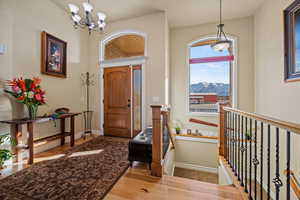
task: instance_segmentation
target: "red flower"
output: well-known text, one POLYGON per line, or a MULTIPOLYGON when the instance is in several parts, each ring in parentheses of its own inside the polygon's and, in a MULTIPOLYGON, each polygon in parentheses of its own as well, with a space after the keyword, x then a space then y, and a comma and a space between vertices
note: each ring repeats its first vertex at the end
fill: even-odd
POLYGON ((36 89, 36 85, 33 81, 30 86, 30 90, 31 88, 32 92, 35 87, 36 89))
POLYGON ((35 94, 35 96, 34 96, 37 101, 42 101, 42 96, 39 94, 35 94))
POLYGON ((22 101, 26 98, 23 96, 21 96, 17 98, 18 101, 22 101))

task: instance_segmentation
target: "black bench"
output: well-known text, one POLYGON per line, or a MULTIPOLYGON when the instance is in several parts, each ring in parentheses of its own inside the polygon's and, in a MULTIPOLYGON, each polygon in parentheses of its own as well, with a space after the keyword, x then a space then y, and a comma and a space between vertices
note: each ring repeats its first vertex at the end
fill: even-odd
MULTIPOLYGON (((152 155, 152 128, 146 128, 146 129, 137 135, 132 139, 129 142, 129 152, 128 159, 130 162, 130 166, 132 166, 133 161, 135 161, 144 162, 149 164, 149 168, 151 169, 152 155)), ((169 145, 169 136, 167 130, 167 129, 164 130, 163 139, 163 156, 164 156, 168 149, 169 145)))

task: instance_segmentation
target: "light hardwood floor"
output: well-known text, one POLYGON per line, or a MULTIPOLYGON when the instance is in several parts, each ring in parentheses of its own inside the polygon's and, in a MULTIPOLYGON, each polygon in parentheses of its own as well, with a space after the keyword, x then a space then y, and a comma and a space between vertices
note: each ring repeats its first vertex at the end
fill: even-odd
MULTIPOLYGON (((150 172, 147 168, 147 165, 135 162, 133 168, 129 168, 121 178, 117 182, 108 194, 106 195, 105 200, 178 200, 196 200, 207 199, 211 200, 218 199, 241 199, 239 191, 235 188, 231 186, 219 186, 219 185, 201 182, 194 180, 177 177, 165 176, 162 179, 150 176, 150 172)), ((64 146, 55 148, 42 153, 36 154, 34 158, 34 163, 39 162, 44 160, 53 159, 62 154, 70 148, 68 143, 64 146)), ((5 177, 25 168, 28 167, 25 160, 23 162, 8 166, 8 167, 1 171, 2 175, 0 177, 1 178, 5 177)), ((83 143, 93 138, 90 137, 86 140, 80 139, 76 141, 76 145, 83 143)))

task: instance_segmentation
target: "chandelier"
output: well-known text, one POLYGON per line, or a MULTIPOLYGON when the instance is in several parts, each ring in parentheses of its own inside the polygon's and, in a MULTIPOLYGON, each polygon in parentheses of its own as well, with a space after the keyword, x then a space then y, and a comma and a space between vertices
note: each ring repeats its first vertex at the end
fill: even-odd
POLYGON ((217 24, 217 37, 216 42, 211 45, 211 48, 216 51, 221 51, 225 50, 229 48, 231 44, 231 41, 227 39, 226 35, 223 29, 224 28, 224 24, 222 22, 222 0, 220 0, 220 22, 218 26, 217 24))
POLYGON ((90 35, 92 31, 98 31, 102 32, 106 24, 105 21, 106 16, 105 14, 101 12, 97 12, 97 21, 94 20, 92 15, 93 7, 90 3, 90 1, 88 0, 89 1, 85 2, 82 4, 84 12, 83 16, 80 16, 79 12, 79 8, 77 5, 73 4, 68 4, 71 14, 71 18, 73 22, 75 28, 77 28, 79 27, 84 29, 87 28, 89 32, 90 35))

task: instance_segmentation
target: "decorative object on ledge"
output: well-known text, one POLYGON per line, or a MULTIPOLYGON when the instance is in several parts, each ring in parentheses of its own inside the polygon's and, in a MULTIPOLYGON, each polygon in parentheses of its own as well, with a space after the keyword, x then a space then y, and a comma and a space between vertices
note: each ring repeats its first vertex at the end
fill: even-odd
POLYGON ((295 1, 288 7, 284 10, 284 31, 285 53, 285 72, 284 77, 286 82, 296 81, 300 81, 300 11, 300 1, 298 0, 296 1, 295 1))
POLYGON ((66 78, 67 68, 66 70, 67 49, 67 42, 64 41, 58 38, 43 31, 42 33, 41 50, 41 73, 44 74, 57 77, 66 78))
POLYGON ((231 41, 227 39, 226 35, 223 29, 224 28, 224 24, 222 22, 222 0, 220 0, 220 22, 218 26, 217 27, 218 31, 217 32, 217 38, 216 42, 211 45, 211 48, 216 51, 221 51, 226 50, 230 47, 231 41))
POLYGON ((90 93, 89 90, 91 85, 92 86, 95 84, 94 79, 94 75, 90 75, 89 72, 85 72, 87 73, 81 75, 81 79, 84 86, 86 86, 86 94, 87 100, 86 109, 83 113, 85 124, 85 128, 83 136, 85 139, 86 134, 92 134, 92 129, 91 124, 92 120, 93 112, 94 111, 90 110, 90 106, 89 102, 90 96, 89 97, 90 93))
POLYGON ((6 90, 4 91, 10 94, 17 99, 17 101, 26 105, 28 111, 29 119, 35 119, 37 114, 38 108, 38 106, 46 104, 45 103, 45 91, 42 90, 40 85, 41 79, 37 78, 29 79, 17 78, 19 79, 14 79, 10 81, 8 81, 8 85, 10 86, 11 90, 6 90))
POLYGON ((90 1, 88 0, 88 1, 83 3, 84 15, 82 18, 79 14, 79 9, 77 5, 71 4, 68 5, 71 13, 71 18, 73 22, 75 28, 79 28, 78 27, 85 29, 83 28, 87 28, 90 35, 92 31, 98 31, 102 32, 106 24, 105 22, 106 16, 105 14, 101 12, 97 12, 97 15, 98 19, 96 23, 95 19, 94 21, 92 15, 93 7, 90 3, 90 1))

